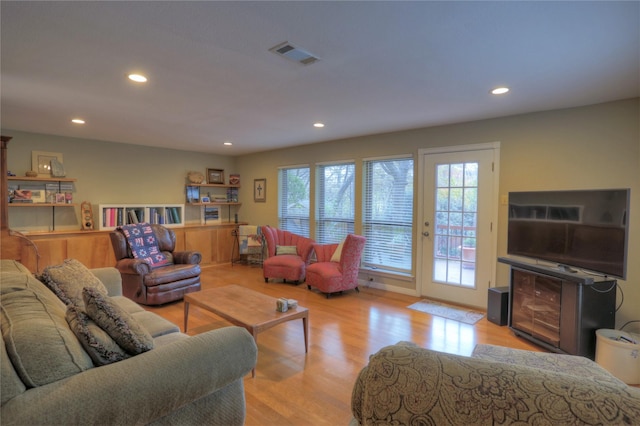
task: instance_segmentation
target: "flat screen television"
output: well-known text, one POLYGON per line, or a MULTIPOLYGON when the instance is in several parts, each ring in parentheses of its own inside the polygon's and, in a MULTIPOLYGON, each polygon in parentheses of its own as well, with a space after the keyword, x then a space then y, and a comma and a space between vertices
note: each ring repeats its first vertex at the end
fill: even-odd
POLYGON ((515 256, 519 256, 551 262, 569 270, 575 268, 609 277, 626 279, 627 251, 629 231, 629 223, 630 189, 600 189, 598 190, 578 190, 515 192, 509 192, 508 237, 507 254, 515 256))

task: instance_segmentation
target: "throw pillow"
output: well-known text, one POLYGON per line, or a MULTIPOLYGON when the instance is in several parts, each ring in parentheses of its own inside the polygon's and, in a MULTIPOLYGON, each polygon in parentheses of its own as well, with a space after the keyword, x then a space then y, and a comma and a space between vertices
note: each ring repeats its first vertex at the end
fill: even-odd
POLYGON ((121 347, 130 354, 135 355, 145 352, 153 348, 153 338, 134 318, 109 298, 92 288, 87 287, 83 291, 84 300, 87 315, 111 337, 121 347))
POLYGON ((339 264, 341 257, 341 252, 342 254, 343 247, 345 240, 342 240, 337 247, 330 260, 332 262, 338 262, 339 264))
POLYGON ((108 291, 102 282, 84 265, 75 259, 65 259, 62 264, 49 266, 45 268, 42 274, 39 278, 44 283, 67 305, 74 305, 82 307, 84 305, 82 292, 83 288, 88 287, 94 288, 102 294, 107 295, 108 291))
POLYGON ((297 255, 297 247, 295 246, 278 246, 277 244, 276 249, 276 255, 297 255))
POLYGON ((83 312, 77 306, 68 306, 66 314, 66 319, 70 327, 93 362, 97 366, 105 365, 125 359, 130 357, 113 339, 83 312))

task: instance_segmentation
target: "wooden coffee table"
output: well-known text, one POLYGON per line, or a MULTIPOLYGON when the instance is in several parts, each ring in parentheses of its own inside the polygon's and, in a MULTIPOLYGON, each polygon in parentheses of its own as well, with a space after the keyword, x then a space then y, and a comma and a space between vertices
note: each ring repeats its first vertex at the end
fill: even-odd
MULTIPOLYGON (((251 333, 256 343, 258 334, 281 323, 302 318, 305 346, 305 353, 308 352, 308 309, 300 306, 284 312, 276 312, 276 303, 277 299, 243 287, 238 285, 231 285, 187 294, 184 297, 184 331, 187 332, 188 317, 190 304, 200 307, 221 317, 235 325, 244 327, 251 333)), ((252 377, 255 377, 255 367, 252 371, 252 377)))

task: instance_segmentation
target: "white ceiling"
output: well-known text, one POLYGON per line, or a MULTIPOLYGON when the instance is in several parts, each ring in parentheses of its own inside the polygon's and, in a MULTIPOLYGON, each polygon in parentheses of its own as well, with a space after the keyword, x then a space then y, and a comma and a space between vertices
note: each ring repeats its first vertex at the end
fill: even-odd
POLYGON ((204 2, 1 2, 1 120, 2 128, 75 137, 233 155, 356 136, 597 103, 640 96, 640 2, 404 2, 396 1, 204 2), (308 67, 274 55, 268 49, 286 40, 322 58, 308 67), (130 83, 124 76, 133 70, 148 74, 149 82, 143 86, 130 83), (497 85, 509 85, 511 93, 499 97, 488 94, 497 85), (69 123, 76 115, 86 120, 84 127, 69 123), (322 130, 311 126, 316 120, 327 123, 322 130), (233 141, 233 147, 223 147, 223 141, 233 141))

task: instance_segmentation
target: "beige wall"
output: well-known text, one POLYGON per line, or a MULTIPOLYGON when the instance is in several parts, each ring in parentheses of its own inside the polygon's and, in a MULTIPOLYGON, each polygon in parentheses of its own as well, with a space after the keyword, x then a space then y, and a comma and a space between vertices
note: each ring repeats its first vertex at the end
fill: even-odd
MULTIPOLYGON (((611 188, 632 188, 628 276, 627 282, 619 281, 626 300, 617 315, 618 326, 638 317, 637 308, 640 304, 640 263, 633 260, 639 258, 640 248, 640 153, 640 98, 584 107, 536 113, 348 139, 256 154, 240 157, 238 165, 244 182, 252 182, 254 178, 267 178, 269 187, 266 204, 251 204, 251 191, 242 190, 243 218, 252 223, 277 225, 277 201, 275 197, 277 182, 277 168, 281 166, 303 164, 350 159, 356 160, 357 169, 363 158, 410 153, 417 159, 419 149, 500 141, 501 152, 499 194, 520 190, 611 188)), ((420 286, 413 281, 397 280, 376 276, 375 281, 380 286, 398 291, 416 294, 420 286)), ((499 208, 498 239, 498 256, 506 255, 506 205, 499 208)), ((508 267, 498 263, 497 286, 508 284, 508 267)), ((361 194, 360 179, 356 186, 357 194, 361 194)))
MULTIPOLYGON (((31 168, 31 150, 62 152, 68 176, 78 178, 76 200, 88 200, 94 203, 184 203, 185 174, 191 170, 203 171, 209 167, 226 169, 224 173, 239 172, 242 179, 240 219, 249 223, 277 225, 277 167, 283 166, 342 160, 355 160, 359 178, 362 158, 411 153, 416 159, 419 149, 499 141, 501 145, 500 180, 499 194, 521 190, 608 188, 628 187, 632 189, 630 225, 628 280, 619 282, 626 298, 617 315, 618 327, 629 320, 638 319, 637 307, 640 303, 640 262, 635 261, 640 253, 640 161, 640 99, 636 98, 597 105, 536 113, 348 139, 266 152, 233 158, 174 150, 154 149, 123 144, 39 135, 3 130, 3 134, 15 136, 9 146, 9 169, 20 175, 31 168), (255 178, 267 178, 267 203, 254 203, 252 186, 255 178)), ((415 280, 400 280, 382 276, 374 276, 377 286, 417 295, 415 280)), ((506 206, 499 206, 498 241, 498 256, 506 254, 506 206)), ((507 285, 508 267, 499 263, 497 285, 507 285)), ((356 184, 357 195, 361 194, 361 177, 356 184)))
MULTIPOLYGON (((27 133, 3 129, 2 134, 14 136, 8 146, 8 169, 18 176, 24 176, 25 172, 31 169, 31 151, 41 151, 62 153, 66 176, 77 179, 75 185, 74 202, 79 203, 86 201, 92 203, 96 222, 99 204, 184 204, 186 176, 189 171, 199 171, 205 174, 207 168, 225 169, 225 180, 229 181, 228 174, 236 172, 237 158, 169 149, 152 148, 127 144, 27 133)), ((9 224, 12 229, 29 231, 48 230, 51 222, 49 209, 18 208, 12 207, 9 212, 9 224)), ((56 208, 56 230, 80 229, 79 216, 63 208, 56 208)), ((185 217, 188 222, 199 223, 199 209, 195 207, 185 207, 185 217)), ((225 214, 228 209, 222 209, 225 214)))

